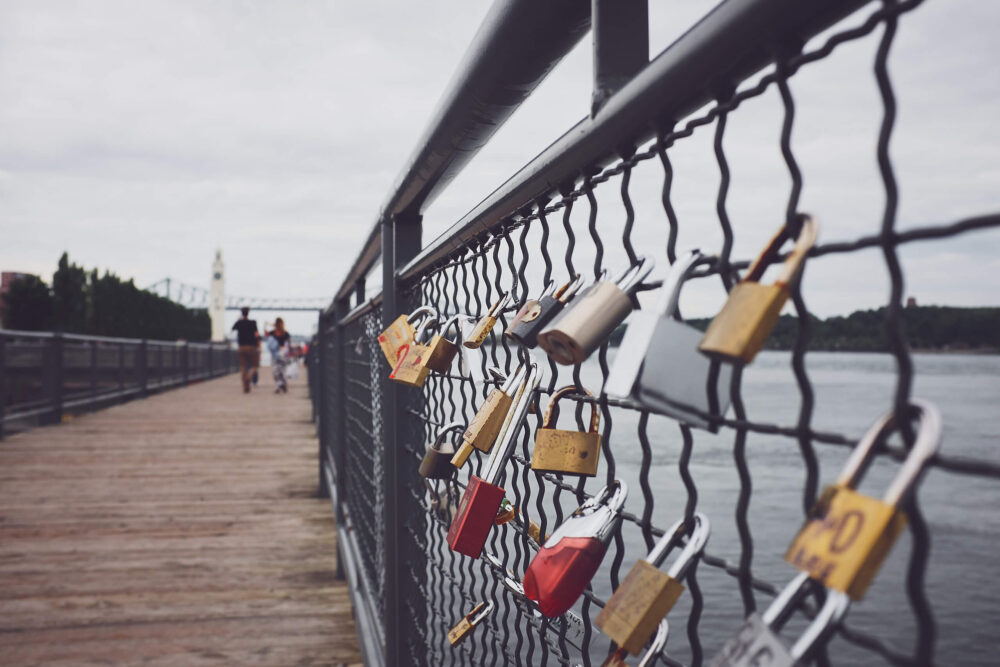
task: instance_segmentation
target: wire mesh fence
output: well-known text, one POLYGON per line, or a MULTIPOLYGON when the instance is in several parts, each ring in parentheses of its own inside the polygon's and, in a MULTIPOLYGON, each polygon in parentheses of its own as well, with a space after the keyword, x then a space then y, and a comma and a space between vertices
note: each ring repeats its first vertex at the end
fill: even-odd
MULTIPOLYGON (((444 537, 471 474, 481 474, 486 457, 477 455, 452 481, 427 481, 415 474, 429 442, 449 422, 468 423, 498 381, 476 382, 456 364, 449 373, 432 373, 422 389, 406 388, 395 443, 384 442, 382 403, 389 370, 376 340, 384 320, 378 297, 352 311, 328 312, 321 323, 323 357, 316 362, 325 463, 336 469, 336 492, 357 549, 363 583, 379 617, 384 609, 386 502, 404 517, 398 547, 406 588, 402 654, 415 664, 601 664, 612 646, 592 622, 633 563, 644 556, 673 522, 706 511, 715 531, 701 560, 685 577, 687 592, 670 615, 671 637, 655 660, 668 665, 703 665, 748 614, 765 607, 795 572, 780 558, 797 528, 860 435, 815 426, 816 395, 808 361, 811 323, 807 291, 793 283, 790 298, 799 329, 790 355, 763 358, 758 365, 787 365, 786 404, 779 413, 762 410, 740 367, 733 369, 728 389, 732 416, 702 415, 718 429, 713 433, 652 412, 632 400, 610 398, 601 391, 618 350, 606 342, 587 362, 566 368, 501 336, 522 302, 578 274, 597 280, 605 270, 616 272, 647 254, 664 264, 677 261, 681 231, 689 241, 700 233, 715 259, 695 272, 690 282, 715 281, 729 292, 753 258, 732 255, 737 233, 726 204, 731 181, 725 146, 727 122, 743 104, 772 90, 780 97, 779 146, 788 177, 784 219, 795 221, 805 178, 791 143, 796 107, 790 81, 844 44, 864 38, 875 40, 873 74, 881 106, 875 151, 884 199, 880 226, 858 238, 813 246, 807 265, 876 248, 890 281, 883 335, 895 366, 895 383, 881 394, 882 410, 905 414, 913 396, 914 365, 902 323, 904 276, 898 253, 904 244, 1000 227, 1000 214, 896 231, 899 196, 889 151, 897 108, 887 62, 901 16, 921 3, 888 1, 808 51, 775 51, 774 67, 756 79, 722 92, 717 102, 601 171, 584 171, 577 181, 536 200, 406 282, 399 300, 409 308, 428 304, 444 314, 484 315, 504 292, 514 296, 484 346, 466 357, 488 379, 490 366, 509 374, 531 354, 545 369, 545 379, 533 398, 537 408, 517 430, 515 450, 502 484, 517 513, 513 520, 492 530, 481 559, 471 559, 452 552, 444 537), (579 504, 616 479, 630 485, 622 527, 582 599, 565 615, 550 620, 503 583, 507 577, 519 580, 539 547, 537 535, 550 534, 579 504), (532 447, 549 397, 565 384, 590 391, 564 397, 563 427, 588 428, 591 408, 600 414, 600 467, 594 479, 531 470, 532 447), (689 136, 710 132, 719 185, 714 193, 715 229, 688 233, 673 204, 674 152, 689 136), (468 640, 450 647, 448 630, 481 600, 497 605, 468 640), (659 181, 658 215, 637 215, 633 181, 641 174, 659 181), (387 446, 399 457, 399 475, 393 497, 386 498, 383 463, 387 446), (769 457, 800 470, 795 479, 777 478, 768 471, 769 457), (706 470, 724 468, 732 479, 724 484, 706 470), (788 492, 778 501, 770 491, 778 483, 788 492), (645 241, 656 235, 662 243, 653 249, 645 241)), ((906 503, 907 535, 884 574, 886 582, 863 603, 895 617, 891 625, 845 620, 814 660, 819 664, 928 664, 936 662, 937 624, 927 585, 931 534, 917 495, 906 503)), ((928 465, 948 475, 1000 479, 997 462, 937 454, 928 465)), ((904 419, 898 435, 880 449, 874 477, 887 480, 914 440, 912 428, 904 419)), ((817 609, 818 596, 802 604, 802 618, 788 626, 793 635, 817 609)), ((653 291, 660 283, 649 281, 640 290, 653 291)))

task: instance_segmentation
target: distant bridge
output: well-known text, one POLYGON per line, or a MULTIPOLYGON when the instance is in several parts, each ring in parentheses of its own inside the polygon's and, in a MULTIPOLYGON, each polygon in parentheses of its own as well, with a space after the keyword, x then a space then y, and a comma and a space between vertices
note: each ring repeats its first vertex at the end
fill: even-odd
MULTIPOLYGON (((323 311, 329 303, 329 297, 248 297, 226 295, 224 306, 225 310, 238 310, 245 306, 257 311, 323 311)), ((196 309, 200 308, 208 309, 210 305, 210 291, 202 287, 188 284, 166 277, 145 288, 150 292, 169 299, 186 307, 196 309)))

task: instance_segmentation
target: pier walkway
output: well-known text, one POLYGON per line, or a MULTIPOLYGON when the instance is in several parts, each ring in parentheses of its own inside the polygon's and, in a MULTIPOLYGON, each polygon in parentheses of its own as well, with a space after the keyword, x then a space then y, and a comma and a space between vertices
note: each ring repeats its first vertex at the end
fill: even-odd
POLYGON ((304 377, 291 385, 288 395, 274 395, 266 371, 259 390, 244 396, 236 376, 220 378, 79 417, 63 425, 31 430, 0 441, 0 665, 337 665, 361 662, 346 584, 335 577, 335 525, 329 501, 316 498, 317 446, 304 377))

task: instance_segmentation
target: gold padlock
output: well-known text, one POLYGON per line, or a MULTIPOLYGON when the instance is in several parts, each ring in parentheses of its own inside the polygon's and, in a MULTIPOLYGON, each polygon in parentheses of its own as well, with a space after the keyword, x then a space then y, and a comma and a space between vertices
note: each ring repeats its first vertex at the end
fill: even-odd
POLYGON ((452 464, 458 467, 463 466, 475 448, 488 453, 493 446, 508 415, 516 393, 515 388, 523 385, 527 373, 526 366, 522 364, 515 373, 508 378, 501 387, 493 389, 472 420, 463 435, 463 442, 452 459, 452 464))
POLYGON ((937 451, 941 435, 941 417, 935 406, 925 401, 913 400, 913 408, 920 414, 919 429, 916 440, 899 472, 881 500, 862 495, 855 490, 876 448, 876 443, 881 442, 897 424, 895 414, 886 414, 874 423, 853 451, 835 484, 825 489, 786 553, 786 560, 829 588, 846 593, 855 601, 862 598, 906 523, 906 516, 897 506, 913 490, 926 463, 937 451))
POLYGON ((654 262, 650 257, 640 257, 637 263, 629 267, 615 281, 600 279, 562 310, 537 336, 538 345, 556 362, 563 365, 570 365, 581 363, 608 338, 617 326, 621 324, 634 309, 633 294, 652 269, 654 262))
POLYGON ((426 363, 428 368, 439 373, 447 373, 459 350, 456 342, 446 338, 448 330, 454 326, 457 332, 456 341, 461 337, 461 320, 465 317, 461 315, 455 315, 447 320, 441 327, 437 334, 433 335, 428 344, 430 351, 426 363))
POLYGON ((778 321, 781 310, 789 297, 789 288, 801 271, 807 255, 817 239, 818 225, 811 216, 799 213, 798 218, 801 225, 794 247, 786 259, 776 282, 766 286, 759 282, 767 268, 774 260, 785 241, 793 238, 787 224, 780 229, 750 267, 746 275, 731 291, 722 309, 713 319, 699 345, 699 349, 703 354, 734 363, 751 363, 778 321))
POLYGON ((471 634, 474 628, 491 613, 495 604, 491 601, 489 602, 481 602, 468 614, 459 621, 448 633, 448 639, 451 646, 455 646, 471 634))
POLYGON ((429 316, 422 321, 414 336, 414 341, 404 345, 398 350, 399 358, 389 378, 397 382, 411 386, 423 387, 430 370, 427 365, 427 361, 431 353, 431 348, 423 342, 426 335, 427 328, 437 321, 435 317, 429 316))
POLYGON ((399 360, 399 351, 402 346, 413 342, 416 330, 414 325, 419 319, 430 316, 436 317, 437 313, 432 307, 423 306, 406 315, 401 315, 384 331, 378 336, 377 340, 390 367, 395 367, 399 360))
POLYGON ((511 297, 509 292, 503 294, 498 300, 480 320, 473 329, 466 340, 462 343, 465 348, 475 349, 480 347, 494 327, 500 314, 509 302, 511 297))
POLYGON ((690 567, 703 552, 711 531, 709 520, 704 514, 694 513, 694 526, 681 554, 666 573, 657 568, 670 552, 680 544, 686 531, 683 519, 677 522, 664 534, 644 560, 637 561, 595 620, 595 625, 624 650, 636 656, 657 626, 672 608, 684 590, 681 582, 690 567))
MULTIPOLYGON (((569 385, 558 390, 553 395, 541 426, 536 432, 535 445, 532 457, 531 468, 536 471, 574 474, 584 476, 596 476, 600 451, 601 437, 599 432, 600 414, 596 403, 591 403, 591 418, 588 432, 556 429, 554 425, 558 409, 557 402, 562 398, 569 395, 580 395, 575 386, 569 385)), ((593 396, 589 390, 584 389, 584 395, 593 396)))

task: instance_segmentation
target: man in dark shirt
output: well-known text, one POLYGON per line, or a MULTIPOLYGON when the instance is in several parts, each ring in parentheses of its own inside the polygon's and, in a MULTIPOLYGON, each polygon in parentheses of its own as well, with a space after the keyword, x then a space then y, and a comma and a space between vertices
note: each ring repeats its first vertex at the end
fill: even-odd
POLYGON ((232 330, 237 331, 238 354, 240 362, 241 379, 244 393, 250 393, 252 375, 256 371, 259 360, 258 345, 259 335, 256 321, 249 318, 249 308, 244 306, 241 310, 243 316, 233 325, 232 330))

